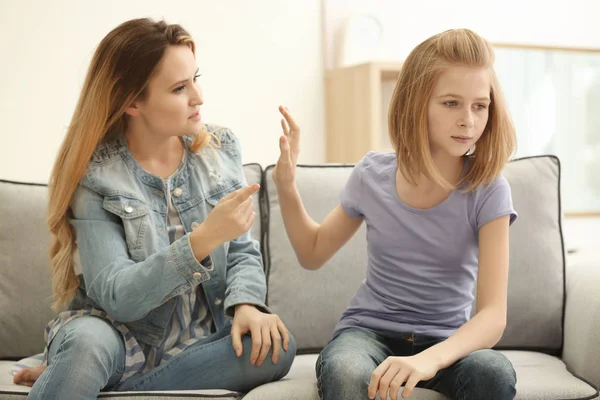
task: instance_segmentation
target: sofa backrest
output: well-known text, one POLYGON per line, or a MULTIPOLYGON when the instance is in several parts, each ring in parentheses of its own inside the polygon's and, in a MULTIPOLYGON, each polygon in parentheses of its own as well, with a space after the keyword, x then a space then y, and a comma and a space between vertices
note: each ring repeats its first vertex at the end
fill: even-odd
MULTIPOLYGON (((513 161, 506 168, 504 173, 511 185, 515 207, 520 217, 511 228, 511 239, 508 326, 498 347, 539 350, 555 353, 562 346, 562 325, 564 298, 564 262, 560 212, 560 167, 556 157, 544 156, 513 161)), ((263 172, 259 164, 248 164, 243 167, 248 183, 262 183, 261 191, 255 195, 254 204, 257 217, 251 231, 254 238, 262 241, 268 284, 268 304, 271 310, 280 315, 295 337, 301 352, 318 352, 328 341, 335 325, 366 273, 366 245, 364 224, 357 233, 327 264, 317 271, 306 271, 299 266, 284 229, 276 193, 272 180, 272 165, 263 172)), ((42 352, 44 345, 43 332, 46 324, 54 315, 51 309, 51 289, 48 250, 50 239, 46 224, 47 186, 0 181, 0 359, 15 359, 42 352)), ((339 194, 353 166, 323 166, 299 166, 298 171, 298 186, 307 210, 315 220, 320 221, 339 203, 339 194)))
POLYGON ((51 284, 49 268, 49 252, 50 236, 48 232, 46 220, 47 202, 47 186, 0 181, 0 359, 16 358, 35 354, 43 351, 43 337, 44 327, 54 315, 51 309, 51 284))
MULTIPOLYGON (((507 328, 497 348, 528 349, 557 353, 562 345, 562 325, 564 298, 564 257, 561 227, 560 192, 560 166, 557 158, 549 156, 520 159, 510 162, 503 172, 511 186, 514 205, 520 216, 510 229, 510 268, 507 328)), ((365 276, 367 260, 367 253, 364 223, 357 233, 335 256, 318 271, 303 270, 296 259, 284 228, 272 175, 272 167, 267 167, 265 179, 266 207, 268 217, 264 252, 268 267, 268 304, 271 310, 279 315, 294 334, 300 351, 311 352, 322 348, 330 339, 335 325, 365 276)), ((308 213, 315 221, 321 221, 339 202, 340 191, 348 179, 352 166, 329 165, 325 166, 300 166, 297 171, 297 185, 308 213)))
MULTIPOLYGON (((17 359, 39 353, 44 350, 44 327, 56 314, 51 310, 52 298, 51 279, 49 263, 49 253, 50 235, 46 224, 47 210, 47 185, 19 183, 0 180, 0 359, 17 359)), ((251 229, 252 236, 257 240, 261 239, 263 221, 261 209, 260 193, 254 193, 253 203, 257 217, 251 229)), ((248 164, 243 167, 248 184, 261 183, 263 170, 259 164, 248 164)))

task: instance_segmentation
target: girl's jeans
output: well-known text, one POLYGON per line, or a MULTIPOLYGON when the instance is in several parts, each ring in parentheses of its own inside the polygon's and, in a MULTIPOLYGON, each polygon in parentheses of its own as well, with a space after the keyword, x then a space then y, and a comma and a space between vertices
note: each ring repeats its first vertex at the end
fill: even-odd
MULTIPOLYGON (((388 356, 409 356, 414 355, 444 340, 415 334, 396 335, 395 340, 388 335, 361 328, 349 328, 338 333, 321 352, 316 367, 319 393, 321 400, 368 400, 367 389, 373 372, 388 356)), ((481 350, 472 353, 449 367, 440 371, 429 381, 421 382, 416 386, 436 391, 453 400, 513 400, 516 394, 516 375, 510 361, 501 353, 491 350, 481 350)))

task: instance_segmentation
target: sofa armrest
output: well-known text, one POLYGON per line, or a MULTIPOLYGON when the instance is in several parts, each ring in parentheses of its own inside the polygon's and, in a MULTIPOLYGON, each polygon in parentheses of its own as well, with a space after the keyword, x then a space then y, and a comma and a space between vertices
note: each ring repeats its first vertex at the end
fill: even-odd
POLYGON ((597 388, 600 386, 600 253, 596 252, 592 255, 578 258, 567 264, 566 273, 566 301, 564 335, 563 360, 571 373, 585 380, 597 388))

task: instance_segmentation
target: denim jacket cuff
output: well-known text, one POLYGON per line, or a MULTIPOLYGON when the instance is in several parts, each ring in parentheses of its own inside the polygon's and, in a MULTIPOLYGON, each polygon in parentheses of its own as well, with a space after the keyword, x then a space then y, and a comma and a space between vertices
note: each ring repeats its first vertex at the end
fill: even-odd
POLYGON ((210 279, 210 272, 213 271, 214 267, 211 256, 209 255, 200 262, 196 259, 191 246, 190 235, 188 234, 174 242, 172 248, 172 258, 179 272, 190 284, 195 285, 210 279))
POLYGON ((265 305, 263 301, 250 293, 243 291, 238 291, 231 293, 226 297, 224 306, 225 312, 225 316, 229 318, 234 318, 235 306, 241 304, 246 304, 253 305, 262 312, 272 314, 272 311, 265 305))

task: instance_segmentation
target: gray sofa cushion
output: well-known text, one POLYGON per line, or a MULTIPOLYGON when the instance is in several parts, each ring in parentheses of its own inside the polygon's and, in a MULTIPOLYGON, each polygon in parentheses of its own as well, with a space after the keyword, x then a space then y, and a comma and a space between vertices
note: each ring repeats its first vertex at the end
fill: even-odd
MULTIPOLYGON (((226 390, 202 390, 200 391, 138 392, 128 392, 120 393, 110 392, 101 394, 99 398, 126 400, 132 399, 139 400, 160 400, 164 399, 175 400, 200 399, 209 400, 237 400, 241 398, 243 394, 226 390)), ((0 400, 25 400, 30 388, 25 386, 12 384, 12 376, 9 371, 13 363, 6 361, 0 361, 0 400)))
MULTIPOLYGON (((510 272, 507 328, 498 348, 541 350, 554 353, 561 349, 564 294, 564 258, 560 218, 559 180, 560 170, 558 159, 549 155, 516 160, 509 163, 503 172, 511 185, 514 204, 520 217, 510 228, 510 272)), ((323 347, 330 339, 334 327, 365 275, 367 256, 364 224, 356 235, 325 265, 317 271, 304 270, 299 265, 285 231, 272 175, 272 166, 266 169, 265 181, 268 213, 265 255, 269 257, 268 282, 268 304, 271 310, 279 315, 294 334, 300 352, 310 352, 323 347)), ((339 202, 340 191, 348 179, 352 166, 299 166, 297 172, 297 184, 307 211, 314 220, 321 221, 339 202)))
MULTIPOLYGON (((47 201, 47 189, 45 185, 19 183, 0 180, 0 269, 1 273, 0 286, 0 359, 16 359, 26 357, 43 351, 44 345, 43 331, 46 325, 54 316, 51 306, 51 282, 49 264, 49 249, 50 237, 46 224, 47 201)), ((257 217, 251 231, 253 238, 260 241, 262 235, 261 228, 262 218, 258 192, 253 197, 254 206, 257 217)), ((248 184, 261 183, 262 169, 259 164, 250 164, 243 166, 248 184)))
MULTIPOLYGON (((557 400, 576 399, 580 400, 596 398, 597 391, 591 386, 570 374, 561 360, 545 354, 525 351, 504 351, 503 353, 509 358, 515 369, 517 376, 517 393, 516 400, 557 400)), ((243 400, 264 400, 275 399, 298 400, 319 400, 315 374, 315 363, 318 355, 302 355, 297 357, 288 375, 281 381, 260 386, 251 391, 245 396, 243 400)), ((447 398, 434 391, 417 388, 409 398, 413 400, 447 400, 447 398)))
MULTIPOLYGON (((595 398, 596 390, 586 383, 571 375, 567 370, 563 362, 557 358, 545 354, 521 351, 503 351, 514 366, 517 376, 517 400, 534 400, 543 399, 547 400, 584 399, 595 398)), ((315 371, 316 354, 297 356, 289 373, 283 380, 259 386, 244 396, 244 400, 319 400, 316 382, 315 371)), ((181 400, 190 398, 201 399, 218 399, 222 400, 239 399, 241 394, 226 391, 212 390, 205 391, 147 392, 134 393, 130 392, 102 394, 100 398, 112 398, 122 400, 130 399, 181 400)), ((0 400, 24 400, 29 387, 12 385, 12 377, 7 373, 11 363, 0 361, 0 400)), ((436 392, 422 389, 417 389, 410 398, 414 400, 442 400, 447 399, 436 392)))
MULTIPOLYGON (((367 255, 365 239, 366 231, 364 224, 350 240, 328 263, 318 270, 312 271, 301 268, 297 260, 284 228, 275 186, 272 180, 272 168, 267 168, 265 181, 269 221, 265 241, 265 254, 268 258, 268 288, 267 303, 270 309, 279 315, 295 337, 300 352, 318 351, 328 342, 339 317, 349 303, 352 296, 365 276, 367 255)), ((316 221, 322 221, 325 217, 339 202, 339 194, 347 179, 351 170, 350 166, 327 166, 323 167, 299 167, 297 171, 297 183, 304 204, 310 216, 316 221)))
POLYGON ((557 157, 547 156, 520 159, 512 162, 505 169, 504 174, 511 186, 515 208, 519 214, 519 218, 512 226, 510 232, 510 267, 508 305, 508 323, 504 334, 496 348, 509 349, 524 349, 539 350, 557 353, 562 348, 563 338, 563 322, 565 298, 565 256, 561 223, 560 182, 560 165, 557 157))
POLYGON ((1 273, 0 286, 0 359, 24 357, 43 351, 43 334, 45 326, 54 314, 50 308, 51 285, 49 266, 49 249, 50 237, 47 230, 46 216, 47 204, 47 188, 42 185, 33 185, 0 181, 0 269, 1 273))

